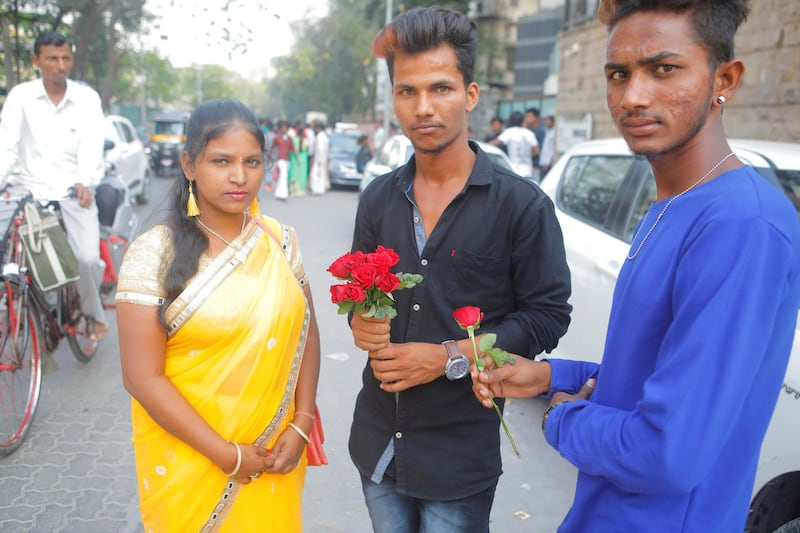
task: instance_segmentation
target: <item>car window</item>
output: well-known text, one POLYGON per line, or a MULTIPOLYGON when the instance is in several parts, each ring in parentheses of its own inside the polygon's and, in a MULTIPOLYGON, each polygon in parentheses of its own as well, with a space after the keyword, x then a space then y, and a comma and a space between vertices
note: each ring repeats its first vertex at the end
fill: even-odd
POLYGON ((574 156, 567 162, 557 198, 558 205, 563 211, 593 225, 605 229, 606 217, 633 161, 631 156, 574 156))
POLYGON ((651 169, 648 169, 646 176, 641 182, 641 188, 633 204, 633 208, 623 236, 626 242, 631 242, 633 237, 634 230, 639 222, 649 209, 652 203, 656 200, 657 192, 655 180, 651 169))
POLYGON ((753 168, 770 182, 784 192, 793 205, 800 216, 800 170, 778 169, 774 169, 769 167, 755 166, 753 168))
POLYGON ((184 133, 184 123, 179 121, 171 122, 159 121, 153 122, 153 134, 170 135, 182 136, 184 133))
POLYGON ((338 133, 332 133, 330 136, 330 151, 331 155, 340 155, 347 156, 352 154, 353 158, 358 151, 359 147, 356 136, 338 133))
POLYGON ((118 131, 123 142, 128 143, 132 143, 135 139, 135 134, 133 130, 125 123, 120 121, 115 121, 114 124, 118 131))

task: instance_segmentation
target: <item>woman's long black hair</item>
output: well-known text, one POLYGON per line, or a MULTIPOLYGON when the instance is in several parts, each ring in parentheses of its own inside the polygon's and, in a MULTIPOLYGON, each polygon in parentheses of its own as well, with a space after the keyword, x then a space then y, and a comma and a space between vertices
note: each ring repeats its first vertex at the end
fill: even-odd
MULTIPOLYGON (((174 255, 165 259, 162 267, 166 295, 164 304, 160 308, 159 317, 163 327, 168 328, 164 316, 166 309, 184 289, 188 281, 197 273, 200 256, 209 244, 208 238, 193 218, 187 215, 187 204, 189 196, 188 181, 183 171, 175 185, 166 225, 170 229, 174 255)), ((210 141, 220 136, 235 126, 241 126, 251 132, 260 143, 262 154, 265 150, 265 139, 256 117, 250 109, 240 102, 230 99, 217 99, 207 101, 197 106, 191 115, 187 125, 184 151, 192 166, 202 154, 210 141)), ((193 184, 196 196, 198 183, 193 184)))

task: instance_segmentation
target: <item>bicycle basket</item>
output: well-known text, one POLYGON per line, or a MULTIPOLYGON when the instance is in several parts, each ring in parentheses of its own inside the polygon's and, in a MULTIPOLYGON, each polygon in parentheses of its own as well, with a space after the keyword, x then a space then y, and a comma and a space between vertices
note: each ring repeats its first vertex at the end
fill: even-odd
POLYGON ((62 228, 57 215, 43 212, 35 202, 27 202, 24 209, 25 216, 24 221, 19 230, 28 259, 30 271, 37 286, 44 291, 55 289, 79 280, 79 267, 78 262, 68 242, 67 236, 62 228))

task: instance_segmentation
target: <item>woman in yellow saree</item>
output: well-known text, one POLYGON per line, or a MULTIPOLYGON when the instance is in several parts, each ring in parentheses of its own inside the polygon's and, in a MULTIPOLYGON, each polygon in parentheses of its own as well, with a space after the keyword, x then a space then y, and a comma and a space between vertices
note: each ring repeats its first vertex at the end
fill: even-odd
POLYGON ((301 502, 306 467, 305 448, 312 426, 319 366, 319 339, 310 295, 294 230, 259 213, 255 198, 262 182, 264 141, 255 116, 242 103, 218 99, 199 105, 189 120, 183 163, 184 177, 179 179, 171 220, 144 233, 131 244, 121 269, 116 299, 123 381, 132 398, 133 437, 144 531, 163 532, 208 531, 301 532, 301 502))

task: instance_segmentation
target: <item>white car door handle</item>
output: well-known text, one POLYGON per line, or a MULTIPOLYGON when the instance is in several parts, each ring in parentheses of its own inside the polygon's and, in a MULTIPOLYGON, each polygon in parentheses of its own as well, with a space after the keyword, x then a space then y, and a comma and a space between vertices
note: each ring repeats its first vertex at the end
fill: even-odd
POLYGON ((594 266, 596 270, 606 275, 612 279, 616 280, 620 269, 619 263, 615 260, 607 262, 603 262, 598 260, 594 262, 594 266))

